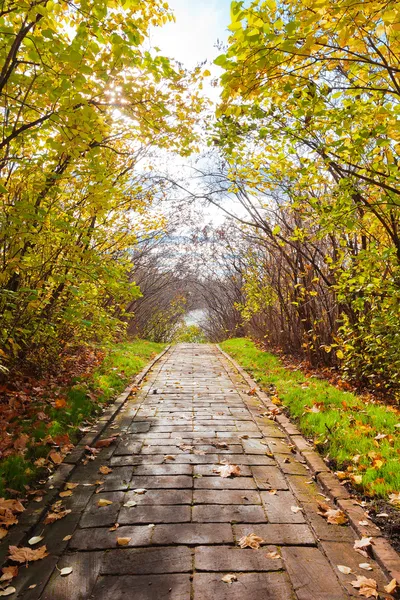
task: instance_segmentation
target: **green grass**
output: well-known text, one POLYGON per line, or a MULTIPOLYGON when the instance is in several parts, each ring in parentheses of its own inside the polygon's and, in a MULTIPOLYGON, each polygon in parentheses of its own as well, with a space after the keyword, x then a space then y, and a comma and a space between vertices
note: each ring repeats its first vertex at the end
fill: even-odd
POLYGON ((31 439, 24 456, 18 455, 10 456, 0 462, 0 496, 8 496, 6 488, 23 491, 25 486, 29 484, 40 476, 40 471, 33 463, 39 458, 46 457, 50 450, 50 445, 40 443, 48 436, 56 437, 68 433, 70 439, 73 443, 77 442, 80 433, 78 428, 85 421, 93 420, 101 411, 102 407, 114 399, 144 367, 149 361, 153 357, 164 349, 165 345, 141 340, 129 341, 110 345, 106 348, 106 354, 102 364, 98 367, 86 378, 77 378, 70 387, 64 390, 62 394, 66 401, 66 407, 57 409, 47 403, 45 410, 42 405, 37 407, 37 412, 43 411, 51 418, 49 422, 38 421, 30 417, 22 418, 23 431, 29 435, 31 439))
POLYGON ((272 354, 258 349, 252 340, 245 338, 235 338, 219 344, 230 355, 268 392, 272 386, 280 400, 305 436, 313 440, 321 454, 329 457, 340 471, 348 471, 350 477, 358 475, 362 476, 361 484, 353 483, 358 490, 370 496, 386 497, 390 493, 400 491, 400 429, 395 426, 400 423, 400 414, 395 408, 378 403, 368 402, 352 393, 341 390, 327 382, 306 374, 301 371, 285 368, 279 358, 272 354), (316 404, 321 412, 307 412, 316 404), (379 440, 373 439, 379 434, 386 434, 387 438, 379 440), (373 465, 374 460, 380 460, 383 464, 373 465), (352 460, 359 455, 358 463, 352 460))

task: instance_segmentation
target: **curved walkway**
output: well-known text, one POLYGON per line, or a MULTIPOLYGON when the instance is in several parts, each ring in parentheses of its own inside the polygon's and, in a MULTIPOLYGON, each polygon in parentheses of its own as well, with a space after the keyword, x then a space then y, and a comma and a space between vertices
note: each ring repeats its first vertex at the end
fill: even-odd
POLYGON ((70 476, 72 495, 63 499, 63 506, 73 512, 51 525, 39 524, 34 535, 43 534, 49 551, 48 557, 19 570, 20 596, 26 600, 126 600, 244 600, 341 600, 359 595, 350 583, 356 576, 341 573, 336 565, 344 565, 377 581, 379 590, 388 582, 376 563, 353 551, 355 536, 350 527, 331 525, 318 513, 318 502, 324 501, 323 493, 312 480, 301 456, 294 454, 278 426, 260 413, 260 401, 247 393, 250 389, 214 346, 181 344, 169 351, 154 368, 137 395, 129 399, 101 437, 106 438, 119 434, 118 441, 103 449, 85 465, 79 464, 70 476), (252 533, 264 540, 259 549, 239 548, 238 540, 252 533), (223 478, 216 470, 226 461, 240 467, 240 476, 223 478), (58 571, 64 567, 72 567, 72 573, 64 578, 58 571), (366 561, 374 570, 364 573, 358 566, 366 561), (109 474, 99 473, 101 466, 110 468, 109 474))

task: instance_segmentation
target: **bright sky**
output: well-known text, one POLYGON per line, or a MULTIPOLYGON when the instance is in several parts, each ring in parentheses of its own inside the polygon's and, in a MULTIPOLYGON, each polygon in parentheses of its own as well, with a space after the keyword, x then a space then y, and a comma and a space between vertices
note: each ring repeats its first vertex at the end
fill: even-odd
POLYGON ((211 63, 220 52, 215 47, 217 40, 226 42, 227 36, 227 27, 230 22, 230 0, 168 0, 168 4, 175 14, 176 22, 168 24, 161 28, 154 29, 151 38, 151 44, 160 47, 163 54, 175 58, 189 68, 193 67, 200 62, 207 60, 211 63))

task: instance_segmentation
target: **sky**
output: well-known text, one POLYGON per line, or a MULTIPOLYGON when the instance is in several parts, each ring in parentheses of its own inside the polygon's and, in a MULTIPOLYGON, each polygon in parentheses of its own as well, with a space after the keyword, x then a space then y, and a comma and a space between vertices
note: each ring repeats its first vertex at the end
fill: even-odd
POLYGON ((160 47, 162 53, 174 58, 183 63, 186 67, 190 68, 207 59, 211 65, 214 58, 221 53, 215 46, 217 39, 226 43, 227 35, 227 27, 230 22, 230 0, 168 0, 169 5, 175 15, 176 22, 168 24, 160 28, 154 29, 151 36, 151 44, 160 47))

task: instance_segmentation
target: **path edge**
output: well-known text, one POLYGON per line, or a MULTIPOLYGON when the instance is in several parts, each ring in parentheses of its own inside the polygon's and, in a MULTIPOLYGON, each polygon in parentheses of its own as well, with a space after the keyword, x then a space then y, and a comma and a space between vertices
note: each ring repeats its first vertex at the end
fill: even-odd
MULTIPOLYGON (((312 474, 329 497, 339 508, 345 512, 351 526, 355 533, 360 536, 366 535, 364 527, 360 526, 359 522, 368 519, 365 512, 359 505, 354 504, 349 494, 326 464, 321 456, 310 445, 306 439, 286 415, 276 415, 275 421, 293 444, 304 459, 312 474)), ((374 535, 369 526, 367 537, 372 537, 372 553, 374 558, 389 577, 396 580, 400 585, 400 557, 388 540, 381 535, 374 535)), ((267 393, 262 390, 257 383, 237 362, 216 343, 217 350, 233 365, 237 372, 251 388, 262 403, 269 409, 276 408, 267 393)), ((381 534, 380 528, 375 526, 381 534)))
POLYGON ((62 463, 56 468, 51 477, 42 488, 45 492, 42 506, 38 507, 37 503, 32 500, 28 503, 17 524, 2 541, 0 545, 0 565, 7 561, 8 549, 9 545, 19 546, 42 518, 76 468, 85 454, 85 447, 93 445, 99 438, 110 423, 117 415, 130 397, 133 390, 142 383, 146 376, 171 348, 169 344, 165 349, 148 362, 144 368, 137 374, 123 392, 118 395, 113 402, 109 404, 94 424, 93 429, 81 438, 70 454, 66 455, 62 463))

